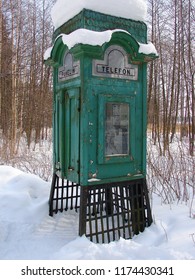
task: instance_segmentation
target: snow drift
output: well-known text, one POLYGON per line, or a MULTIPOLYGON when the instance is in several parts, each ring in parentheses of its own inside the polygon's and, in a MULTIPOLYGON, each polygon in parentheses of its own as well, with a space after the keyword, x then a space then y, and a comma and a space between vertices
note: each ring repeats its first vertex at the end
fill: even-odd
POLYGON ((21 259, 55 259, 84 260, 88 259, 95 260, 99 259, 106 260, 126 260, 130 259, 135 260, 146 259, 144 260, 157 259, 195 259, 195 245, 194 240, 195 228, 194 226, 195 220, 189 217, 189 207, 185 204, 162 205, 159 197, 153 195, 152 209, 153 213, 154 223, 142 233, 136 236, 131 240, 121 240, 107 244, 96 244, 91 242, 84 236, 78 238, 78 232, 79 214, 74 211, 69 211, 55 215, 53 218, 48 215, 48 203, 50 187, 51 183, 47 183, 35 175, 27 174, 8 166, 0 166, 0 260, 10 259, 14 260, 21 259))

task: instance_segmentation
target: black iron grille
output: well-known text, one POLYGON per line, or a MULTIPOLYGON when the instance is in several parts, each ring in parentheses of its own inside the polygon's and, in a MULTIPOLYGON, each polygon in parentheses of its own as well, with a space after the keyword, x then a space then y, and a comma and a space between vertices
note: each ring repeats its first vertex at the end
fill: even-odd
POLYGON ((152 223, 152 219, 146 181, 144 180, 137 180, 133 181, 90 186, 80 186, 77 184, 61 179, 56 174, 53 179, 50 197, 50 214, 51 216, 59 211, 66 211, 69 209, 79 211, 80 218, 79 223, 79 235, 81 236, 85 234, 91 241, 99 243, 105 243, 120 239, 120 237, 127 239, 132 238, 134 234, 144 231, 144 229, 152 223))

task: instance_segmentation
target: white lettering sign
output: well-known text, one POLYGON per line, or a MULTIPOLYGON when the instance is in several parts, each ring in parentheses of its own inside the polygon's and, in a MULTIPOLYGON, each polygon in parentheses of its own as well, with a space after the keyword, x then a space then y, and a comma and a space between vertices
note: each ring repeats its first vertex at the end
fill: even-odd
POLYGON ((67 52, 64 57, 63 66, 58 68, 58 81, 66 81, 66 80, 74 78, 80 76, 80 63, 79 61, 75 62, 73 61, 73 57, 71 53, 67 52))
POLYGON ((126 53, 121 47, 117 46, 112 46, 107 49, 105 53, 104 59, 103 61, 99 60, 94 60, 93 63, 93 74, 94 76, 107 77, 123 79, 136 80, 138 79, 138 66, 133 64, 129 64, 128 62, 128 58, 126 53))

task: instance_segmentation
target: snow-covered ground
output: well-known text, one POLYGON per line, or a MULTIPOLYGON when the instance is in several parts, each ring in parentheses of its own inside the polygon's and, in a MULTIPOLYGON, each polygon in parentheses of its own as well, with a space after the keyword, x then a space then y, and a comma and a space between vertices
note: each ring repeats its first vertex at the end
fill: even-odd
POLYGON ((187 203, 162 204, 159 196, 153 195, 152 200, 152 208, 154 223, 142 233, 136 236, 131 240, 126 240, 122 239, 108 244, 96 244, 91 242, 84 236, 78 238, 78 214, 73 211, 64 212, 51 217, 48 214, 48 202, 50 187, 50 183, 44 181, 37 176, 25 173, 8 166, 0 166, 0 260, 8 260, 24 259, 28 260, 45 259, 63 260, 67 259, 74 260, 84 260, 88 259, 95 260, 120 260, 124 259, 141 260, 195 260, 195 219, 189 214, 191 210, 192 205, 187 203))

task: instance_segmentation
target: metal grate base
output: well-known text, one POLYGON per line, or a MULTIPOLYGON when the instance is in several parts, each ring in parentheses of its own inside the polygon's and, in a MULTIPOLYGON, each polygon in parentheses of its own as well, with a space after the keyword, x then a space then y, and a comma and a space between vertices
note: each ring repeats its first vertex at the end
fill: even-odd
POLYGON ((58 211, 62 212, 64 211, 71 210, 75 209, 77 213, 77 210, 80 206, 80 186, 77 184, 64 179, 59 178, 56 174, 53 174, 53 176, 50 194, 49 203, 49 215, 52 216, 58 213, 58 211))
POLYGON ((121 238, 130 239, 134 235, 144 231, 145 227, 150 226, 152 222, 152 219, 147 187, 146 180, 139 180, 124 182, 90 186, 80 186, 77 184, 61 179, 54 173, 49 203, 50 207, 50 213, 51 217, 55 213, 70 209, 79 210, 79 236, 86 235, 91 241, 99 243, 107 243, 121 238))

